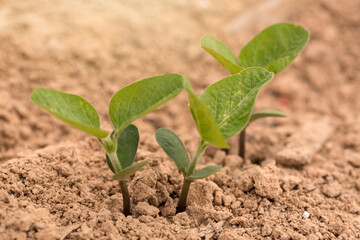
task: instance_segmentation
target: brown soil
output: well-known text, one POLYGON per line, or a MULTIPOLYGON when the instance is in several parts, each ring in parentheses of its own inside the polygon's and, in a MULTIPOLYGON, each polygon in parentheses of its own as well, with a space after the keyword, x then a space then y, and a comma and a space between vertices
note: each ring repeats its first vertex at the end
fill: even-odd
POLYGON ((333 0, 305 1, 300 4, 283 6, 292 12, 281 10, 281 17, 273 18, 266 7, 259 13, 269 12, 260 20, 244 26, 240 14, 248 16, 262 5, 262 1, 174 1, 170 4, 159 0, 150 4, 146 1, 65 1, 57 2, 4 0, 0 7, 0 159, 0 239, 260 239, 360 239, 360 76, 358 71, 360 63, 360 0, 341 1, 333 0), (107 113, 107 105, 113 93, 130 82, 162 73, 177 72, 188 75, 197 91, 201 92, 205 87, 227 75, 221 67, 199 47, 199 38, 206 33, 214 34, 234 49, 240 49, 259 29, 279 19, 302 24, 311 31, 311 40, 303 53, 287 70, 277 76, 260 95, 257 108, 276 108, 288 114, 288 119, 264 119, 248 127, 248 158, 244 161, 236 155, 236 138, 231 140, 232 148, 229 155, 217 148, 209 147, 199 165, 221 164, 225 166, 220 172, 204 180, 195 181, 191 186, 186 213, 174 214, 182 182, 182 175, 155 142, 154 133, 158 127, 168 127, 180 135, 190 153, 195 152, 197 132, 187 110, 187 99, 184 93, 154 112, 135 122, 140 129, 141 139, 136 161, 145 159, 151 162, 128 181, 133 215, 126 217, 122 214, 122 198, 120 188, 111 178, 111 173, 105 163, 104 152, 97 140, 68 127, 29 102, 29 95, 34 88, 47 87, 80 94, 90 101, 100 112, 103 128, 111 130, 111 125, 107 113), (310 214, 309 218, 302 217, 305 211, 310 214))

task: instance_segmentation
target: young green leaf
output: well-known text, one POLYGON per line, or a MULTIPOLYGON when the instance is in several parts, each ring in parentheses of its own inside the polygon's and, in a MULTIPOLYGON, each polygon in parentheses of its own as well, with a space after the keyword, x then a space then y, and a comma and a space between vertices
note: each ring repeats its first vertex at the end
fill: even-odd
MULTIPOLYGON (((191 92, 195 94, 193 91, 190 81, 187 76, 184 75, 183 77, 183 81, 184 87, 187 92, 191 92)), ((189 109, 192 116, 195 124, 198 129, 198 124, 197 119, 194 112, 193 111, 189 103, 189 109)))
POLYGON ((106 162, 110 170, 115 174, 116 174, 116 172, 114 168, 108 155, 106 153, 106 162))
POLYGON ((123 169, 128 167, 132 165, 135 158, 138 147, 139 141, 139 133, 137 127, 131 124, 120 133, 117 140, 117 155, 120 162, 121 166, 123 169))
POLYGON ((249 121, 248 125, 254 121, 260 118, 271 117, 287 117, 287 115, 279 111, 273 110, 260 110, 252 113, 250 118, 249 121))
POLYGON ((114 180, 124 181, 125 180, 137 171, 141 169, 143 167, 149 162, 147 161, 143 161, 134 164, 126 168, 121 170, 119 173, 115 174, 112 178, 114 180))
POLYGON ((185 178, 188 180, 192 180, 205 178, 211 175, 220 170, 222 166, 220 165, 216 165, 214 166, 209 166, 199 170, 193 173, 187 177, 185 178))
POLYGON ((201 47, 206 51, 212 55, 226 70, 232 74, 238 73, 239 72, 244 69, 239 65, 239 64, 238 60, 233 53, 225 44, 220 41, 219 41, 209 34, 202 37, 201 42, 201 47))
POLYGON ((74 127, 94 136, 98 138, 104 138, 109 134, 105 131, 100 129, 100 122, 98 114, 92 105, 80 96, 66 93, 54 90, 40 88, 33 91, 31 95, 31 100, 36 104, 61 120, 69 124, 74 127))
MULTIPOLYGON (((122 131, 119 135, 117 139, 117 149, 116 151, 120 165, 123 169, 128 167, 132 165, 135 158, 138 146, 139 140, 139 133, 137 127, 134 125, 130 124, 129 126, 122 131)), ((110 159, 108 155, 106 155, 106 157, 107 163, 112 172, 115 173, 115 171, 111 163, 110 159)), ((111 139, 112 138, 115 131, 113 131, 111 135, 111 139)))
POLYGON ((175 74, 166 74, 141 80, 125 87, 116 93, 113 97, 110 103, 109 115, 115 128, 120 131, 136 119, 153 110, 165 102, 174 97, 183 89, 183 79, 181 75, 175 74))
POLYGON ((225 140, 215 120, 206 106, 196 95, 190 88, 186 88, 189 98, 190 111, 193 117, 198 130, 202 139, 207 142, 214 145, 221 147, 228 148, 228 145, 225 140))
POLYGON ((211 85, 200 95, 200 100, 202 100, 210 111, 221 131, 225 139, 226 139, 236 134, 246 127, 254 106, 257 95, 260 89, 272 79, 274 74, 262 68, 256 67, 248 68, 239 73, 226 78, 211 85))
POLYGON ((182 142, 178 136, 175 133, 168 129, 163 128, 159 128, 156 132, 155 136, 158 143, 166 153, 175 163, 180 170, 184 173, 185 173, 189 166, 189 159, 188 154, 182 142))
POLYGON ((186 90, 188 90, 193 91, 189 78, 185 75, 183 75, 183 85, 186 90))
POLYGON ((303 28, 303 27, 288 23, 278 23, 267 28, 262 31, 245 46, 243 48, 240 53, 240 65, 244 67, 252 67, 254 66, 263 67, 272 72, 277 73, 281 71, 291 63, 302 50, 308 41, 309 37, 309 32, 303 28))

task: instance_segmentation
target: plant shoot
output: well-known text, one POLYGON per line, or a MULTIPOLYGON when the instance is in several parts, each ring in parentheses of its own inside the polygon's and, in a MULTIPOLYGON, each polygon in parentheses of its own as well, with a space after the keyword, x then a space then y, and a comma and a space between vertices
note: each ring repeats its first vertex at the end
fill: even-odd
POLYGON ((101 129, 99 115, 93 106, 81 97, 76 95, 53 90, 40 88, 33 91, 31 95, 31 100, 45 110, 73 127, 81 130, 97 138, 102 145, 106 153, 106 160, 109 167, 114 174, 113 179, 119 181, 123 197, 123 214, 128 215, 131 213, 130 208, 130 198, 127 186, 125 180, 148 163, 145 161, 134 163, 139 141, 139 133, 137 127, 131 124, 135 120, 141 117, 177 95, 183 88, 183 77, 177 74, 167 74, 144 79, 129 85, 118 91, 111 100, 110 104, 109 113, 114 129, 110 135, 107 131, 101 129))
POLYGON ((199 132, 198 147, 191 160, 181 140, 175 133, 168 129, 162 128, 158 129, 156 133, 156 140, 165 152, 174 162, 179 169, 183 174, 184 180, 177 208, 177 212, 185 211, 187 198, 191 183, 195 180, 207 177, 220 170, 221 165, 209 166, 195 171, 201 157, 205 150, 209 144, 225 148, 228 147, 226 140, 239 132, 246 127, 249 121, 259 90, 269 82, 273 78, 273 74, 265 69, 258 67, 252 68, 248 68, 238 73, 217 82, 211 85, 198 97, 193 91, 187 78, 184 76, 184 86, 188 93, 190 110, 195 124, 199 132))
MULTIPOLYGON (((251 67, 262 67, 275 74, 280 72, 288 66, 300 53, 308 42, 309 36, 309 32, 302 27, 289 23, 280 23, 269 26, 256 36, 247 44, 242 48, 238 57, 224 44, 210 35, 205 35, 201 40, 201 44, 202 48, 213 56, 230 74, 234 74, 238 73, 244 69, 251 67)), ((278 111, 272 110, 264 110, 259 113, 253 112, 254 116, 253 121, 259 118, 268 117, 286 117, 286 115, 278 111)), ((245 128, 240 132, 239 149, 239 154, 244 160, 245 156, 245 128)))

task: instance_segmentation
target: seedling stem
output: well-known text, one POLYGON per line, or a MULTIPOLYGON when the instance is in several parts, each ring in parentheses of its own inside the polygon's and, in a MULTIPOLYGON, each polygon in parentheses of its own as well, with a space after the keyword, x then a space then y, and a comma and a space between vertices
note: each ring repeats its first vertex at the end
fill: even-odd
POLYGON ((114 152, 109 152, 107 153, 113 166, 114 166, 114 169, 116 173, 119 173, 122 169, 118 160, 117 154, 115 150, 114 152))
POLYGON ((103 146, 105 151, 108 153, 115 152, 116 152, 116 139, 117 139, 116 137, 113 141, 110 137, 111 136, 107 136, 104 138, 99 139, 99 140, 103 146))
POLYGON ((187 176, 191 175, 194 171, 203 153, 208 145, 209 144, 205 143, 200 137, 199 142, 199 144, 194 156, 193 157, 189 168, 186 174, 186 176, 187 176))
MULTIPOLYGON (((120 173, 122 169, 120 162, 118 158, 116 146, 116 139, 115 137, 112 141, 110 137, 105 137, 107 138, 102 139, 101 143, 102 142, 105 149, 107 150, 109 149, 114 151, 108 152, 107 153, 113 166, 114 166, 115 173, 120 173)), ((130 209, 130 198, 127 186, 125 181, 119 181, 123 197, 123 212, 125 216, 127 216, 131 214, 130 209)))
POLYGON ((246 128, 244 129, 240 132, 239 141, 239 156, 243 159, 245 160, 245 150, 246 134, 246 128))
POLYGON ((191 175, 194 171, 203 153, 208 145, 208 143, 207 143, 200 138, 199 140, 199 144, 194 156, 193 157, 189 168, 184 177, 184 181, 179 200, 177 208, 177 213, 185 211, 188 192, 190 188, 190 184, 191 184, 193 180, 187 179, 187 176, 191 175))
POLYGON ((125 181, 119 181, 123 197, 123 212, 125 216, 127 216, 131 214, 130 209, 130 197, 128 189, 126 184, 125 181))
POLYGON ((178 205, 176 209, 176 213, 184 212, 186 208, 186 203, 188 194, 190 187, 191 182, 192 184, 192 180, 188 180, 185 178, 184 177, 184 182, 182 188, 179 200, 178 205))

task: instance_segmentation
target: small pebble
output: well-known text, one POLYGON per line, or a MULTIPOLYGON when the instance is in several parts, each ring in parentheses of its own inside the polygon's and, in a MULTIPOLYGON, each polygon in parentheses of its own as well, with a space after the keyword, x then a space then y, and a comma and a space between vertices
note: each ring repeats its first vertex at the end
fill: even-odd
POLYGON ((305 210, 302 216, 304 218, 309 218, 310 217, 310 213, 306 211, 305 210))

